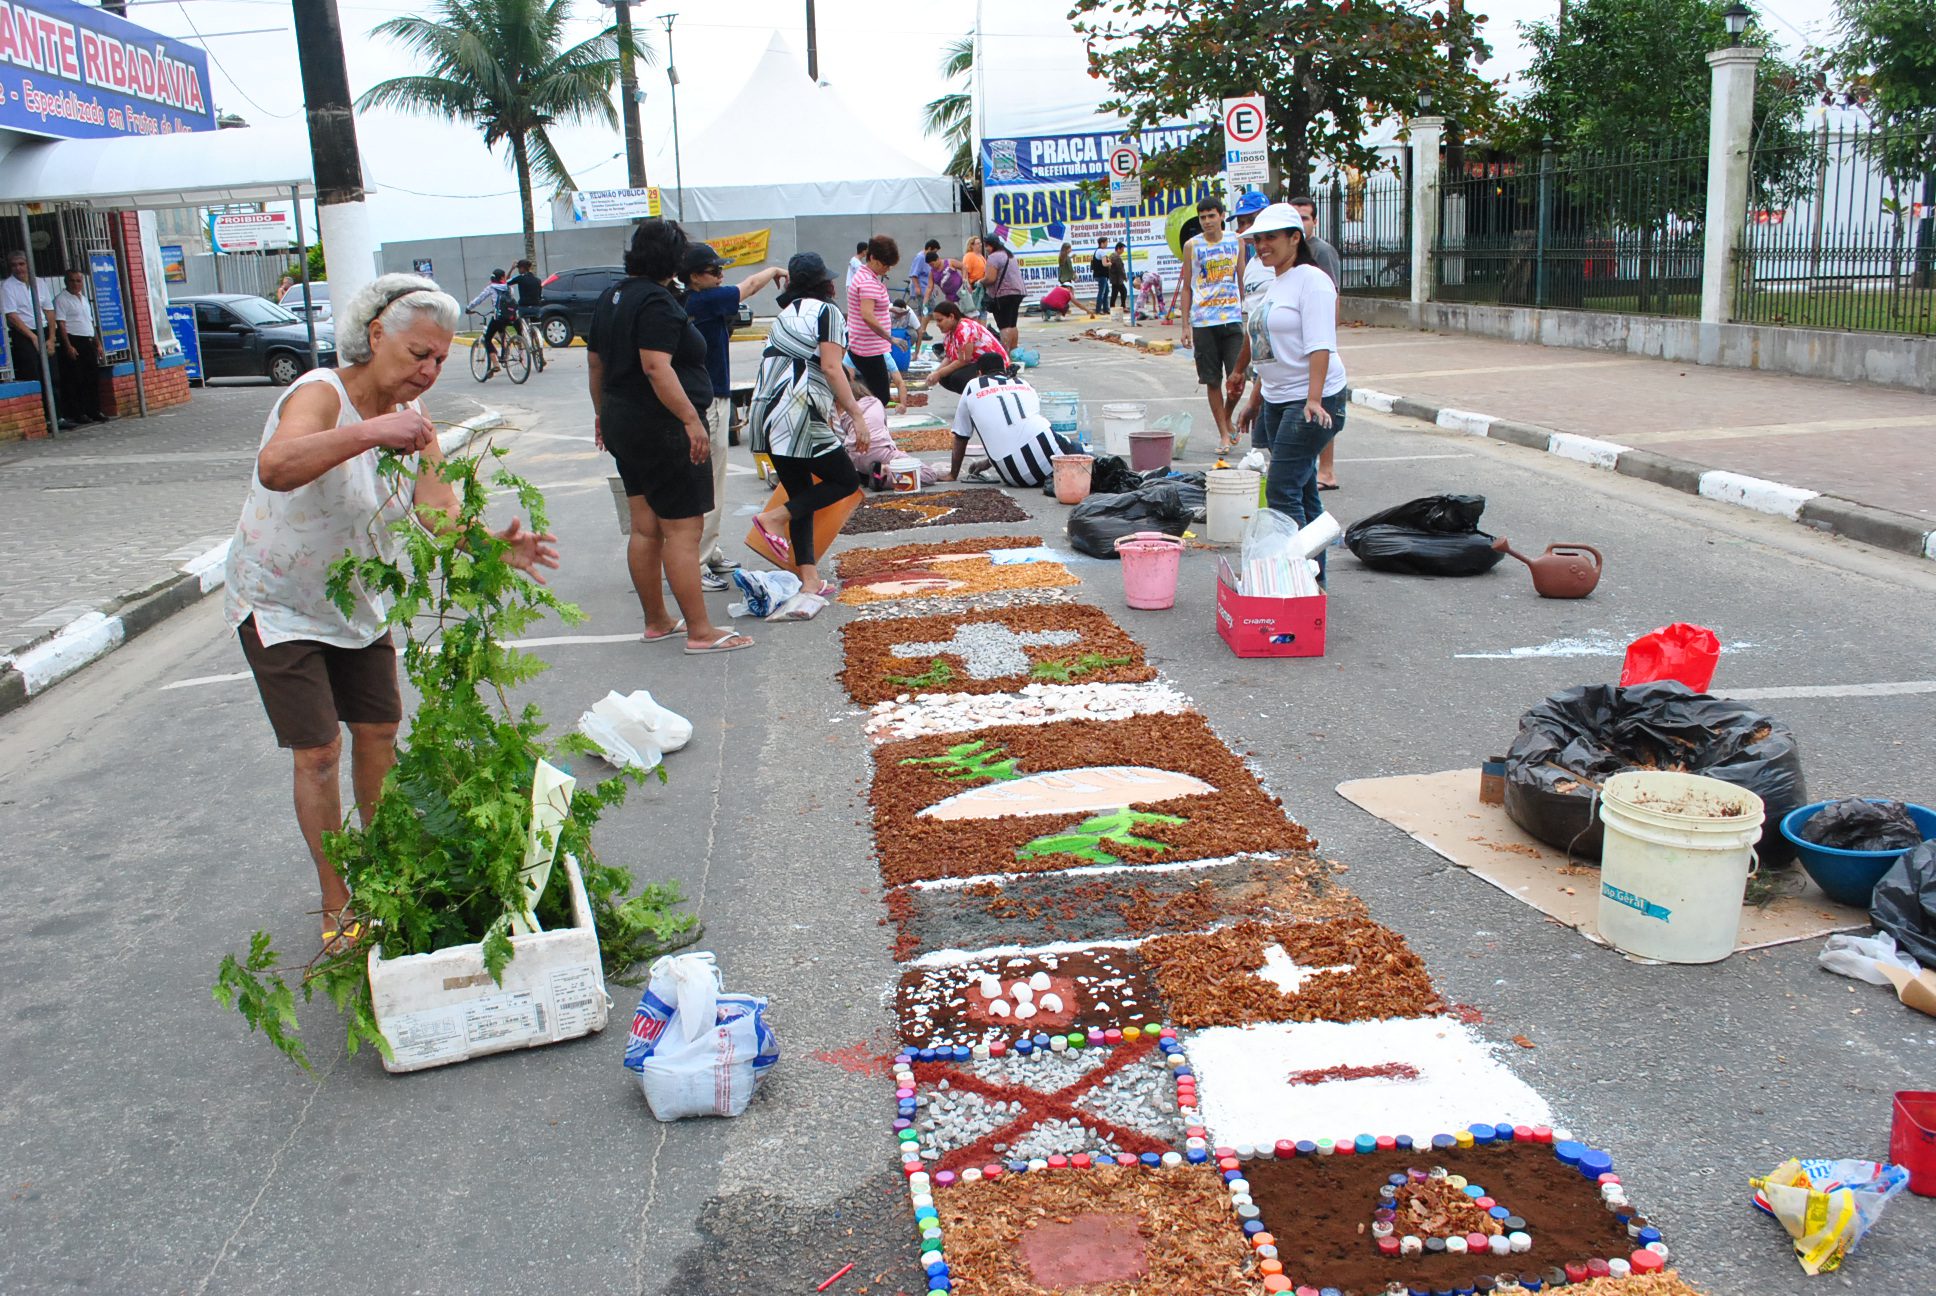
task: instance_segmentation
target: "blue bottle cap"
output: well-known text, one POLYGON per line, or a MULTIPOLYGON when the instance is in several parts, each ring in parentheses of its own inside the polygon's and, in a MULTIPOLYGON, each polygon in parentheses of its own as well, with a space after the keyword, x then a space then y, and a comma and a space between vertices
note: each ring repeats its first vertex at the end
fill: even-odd
POLYGON ((936 1056, 935 1050, 931 1047, 925 1047, 917 1051, 916 1057, 920 1062, 930 1062, 934 1060, 936 1056))
POLYGON ((1462 1190, 1463 1194, 1469 1198, 1475 1200, 1486 1195, 1484 1188, 1480 1185, 1468 1183, 1462 1190))
POLYGON ((1342 1296, 1340 1289, 1333 1287, 1321 1288, 1321 1296, 1342 1296))
POLYGON ((1243 1222, 1242 1229, 1246 1236, 1251 1236, 1264 1231, 1264 1226, 1261 1220, 1248 1220, 1243 1222))
POLYGON ((1587 1149, 1579 1158, 1578 1167, 1582 1175, 1593 1179, 1612 1170, 1613 1162, 1610 1154, 1603 1150, 1595 1149, 1587 1149))
POLYGON ((1442 1150, 1454 1147, 1457 1141, 1453 1135, 1447 1134, 1437 1134, 1432 1137, 1432 1148, 1442 1150))
POLYGON ((947 1277, 950 1271, 945 1261, 935 1260, 925 1265, 925 1271, 929 1277, 947 1277))
POLYGON ((1525 1275, 1519 1279, 1522 1288, 1529 1292, 1539 1292, 1543 1290, 1543 1283, 1537 1276, 1525 1275))
POLYGON ((1377 1142, 1375 1136, 1368 1134, 1359 1134, 1354 1140, 1354 1147, 1356 1152, 1361 1155, 1369 1154, 1375 1150, 1377 1142))
POLYGON ((1039 1032, 1033 1037, 1036 1047, 1046 1049, 1050 1047, 1051 1036, 1045 1032, 1039 1032))
POLYGON ((1643 1249, 1650 1243, 1662 1241, 1662 1234, 1658 1229, 1650 1226, 1640 1229, 1637 1239, 1643 1249))
POLYGON ((1489 1209, 1488 1213, 1492 1218, 1503 1221, 1510 1217, 1510 1212, 1508 1208, 1496 1205, 1489 1209))
POLYGON ((1481 1123, 1475 1123, 1468 1127, 1473 1136, 1475 1144, 1482 1145, 1491 1143, 1495 1137, 1495 1127, 1489 1124, 1481 1123))
POLYGON ((1201 1164, 1208 1160, 1208 1154, 1205 1149, 1196 1148, 1187 1150, 1186 1157, 1190 1164, 1201 1164))
POLYGON ((1035 1047, 1032 1041, 1025 1037, 1017 1041, 1013 1050, 1020 1056, 1028 1056, 1033 1053, 1035 1047))
POLYGON ((953 1060, 958 1062, 967 1061, 972 1058, 972 1049, 965 1045, 955 1045, 952 1052, 953 1060))
POLYGON ((1577 1141, 1560 1141, 1553 1145, 1556 1158, 1568 1166, 1577 1166, 1581 1157, 1588 1149, 1577 1141))
POLYGON ((1140 1155, 1139 1160, 1141 1164, 1147 1167, 1155 1167, 1161 1165, 1161 1155, 1154 1152, 1146 1152, 1140 1155))
POLYGON ((947 1292, 952 1290, 951 1280, 945 1276, 929 1278, 929 1290, 933 1292, 947 1292))
POLYGON ((1240 1178, 1244 1177, 1243 1171, 1239 1169, 1226 1170, 1221 1172, 1221 1176, 1224 1182, 1228 1183, 1240 1178))
POLYGON ((915 1217, 918 1221, 936 1219, 939 1215, 933 1207, 920 1207, 915 1210, 915 1217))
POLYGON ((1399 1173, 1394 1173, 1388 1176, 1387 1183, 1392 1186, 1404 1186, 1408 1181, 1410 1177, 1406 1174, 1401 1172, 1399 1173))
POLYGON ((1006 1167, 1009 1172, 1018 1174, 1027 1172, 1028 1168, 1028 1162, 1024 1160, 1019 1160, 1011 1159, 1006 1163, 1006 1167))
POLYGON ((1316 1142, 1309 1140, 1300 1140, 1295 1143, 1296 1154, 1301 1157, 1315 1155, 1316 1151, 1316 1142))
POLYGON ((1171 1074, 1174 1078, 1194 1077, 1194 1071, 1190 1066, 1184 1065, 1173 1070, 1171 1074))
POLYGON ((1412 1149, 1414 1145, 1414 1141, 1410 1135, 1399 1135, 1395 1137, 1395 1147, 1399 1150, 1408 1150, 1412 1149))

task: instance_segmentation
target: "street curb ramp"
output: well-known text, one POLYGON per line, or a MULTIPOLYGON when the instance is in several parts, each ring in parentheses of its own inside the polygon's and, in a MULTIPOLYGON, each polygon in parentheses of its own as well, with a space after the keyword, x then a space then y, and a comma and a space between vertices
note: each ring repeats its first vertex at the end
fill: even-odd
MULTIPOLYGON (((184 564, 173 573, 148 586, 129 591, 40 638, 0 656, 0 716, 19 709, 50 688, 193 605, 222 585, 229 541, 224 541, 184 564)), ((440 448, 447 457, 463 450, 480 434, 505 425, 503 414, 489 410, 459 424, 440 436, 440 448)))

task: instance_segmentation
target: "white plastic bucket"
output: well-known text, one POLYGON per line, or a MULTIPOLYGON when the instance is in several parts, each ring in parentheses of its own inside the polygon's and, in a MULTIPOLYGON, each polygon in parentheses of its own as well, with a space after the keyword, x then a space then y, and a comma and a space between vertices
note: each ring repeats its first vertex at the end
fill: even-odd
POLYGON ((1206 511, 1205 542, 1216 544, 1237 543, 1241 538, 1245 527, 1257 506, 1257 493, 1261 475, 1249 469, 1211 469, 1206 476, 1206 511))
POLYGON ((1605 828, 1597 919, 1600 935, 1617 948, 1640 957, 1670 963, 1708 963, 1726 958, 1735 948, 1746 883, 1765 817, 1763 800, 1743 787, 1699 775, 1653 771, 1628 771, 1609 778, 1599 794, 1599 815, 1605 828))
POLYGON ((1127 459, 1131 452, 1131 434, 1145 431, 1147 406, 1142 402, 1105 403, 1102 408, 1104 441, 1106 453, 1127 459))
POLYGON ((1077 434, 1080 403, 1080 394, 1076 392, 1059 391, 1040 393, 1040 412, 1049 425, 1051 431, 1074 440, 1077 434))
POLYGON ((887 469, 892 489, 895 493, 917 493, 922 489, 921 474, 922 461, 912 457, 899 457, 889 462, 887 469))

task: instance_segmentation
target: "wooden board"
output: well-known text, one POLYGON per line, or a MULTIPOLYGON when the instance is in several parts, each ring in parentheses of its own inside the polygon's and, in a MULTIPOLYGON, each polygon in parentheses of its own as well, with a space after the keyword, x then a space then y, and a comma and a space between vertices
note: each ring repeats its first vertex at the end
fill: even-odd
MULTIPOLYGON (((844 498, 819 510, 814 516, 814 533, 817 564, 824 563, 829 549, 846 523, 863 501, 863 492, 856 490, 844 498)), ((744 544, 777 567, 797 572, 794 562, 783 560, 770 548, 756 525, 750 525, 744 544)), ((787 498, 784 487, 777 487, 761 511, 768 511, 787 498)))
MULTIPOLYGON (((1396 826, 1440 856, 1598 943, 1606 944, 1597 933, 1598 867, 1586 863, 1568 864, 1563 852, 1537 841, 1511 821, 1502 805, 1485 805, 1478 800, 1479 770, 1469 769, 1428 774, 1348 781, 1336 787, 1339 794, 1369 813, 1396 826)), ((1792 892, 1765 905, 1744 906, 1736 951, 1825 937, 1831 933, 1869 927, 1866 912, 1829 901, 1798 866, 1777 874, 1792 892)))

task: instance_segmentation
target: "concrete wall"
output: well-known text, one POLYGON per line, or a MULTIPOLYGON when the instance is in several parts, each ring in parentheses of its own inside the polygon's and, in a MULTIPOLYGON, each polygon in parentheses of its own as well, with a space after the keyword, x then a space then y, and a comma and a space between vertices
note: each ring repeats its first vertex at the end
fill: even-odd
MULTIPOLYGON (((800 249, 819 253, 838 277, 858 240, 880 232, 898 241, 903 256, 890 284, 903 281, 911 259, 929 238, 939 239, 948 255, 958 257, 967 238, 979 225, 975 213, 779 218, 767 221, 691 222, 684 227, 695 242, 764 228, 772 230, 767 261, 781 266, 800 249)), ((385 243, 379 259, 384 272, 409 272, 415 259, 431 259, 433 277, 464 302, 486 285, 492 268, 509 268, 524 253, 521 233, 385 243)), ((538 270, 541 275, 582 266, 620 264, 631 226, 609 225, 538 232, 538 270)), ((728 273, 728 282, 736 282, 757 267, 749 267, 728 273)), ((773 299, 765 294, 753 304, 756 310, 773 299)))
POLYGON ((1563 311, 1347 296, 1342 301, 1346 317, 1378 325, 1475 334, 1543 345, 1620 352, 1686 363, 1771 371, 1815 378, 1896 386, 1936 394, 1936 338, 1739 324, 1704 325, 1698 321, 1585 311, 1563 311))

